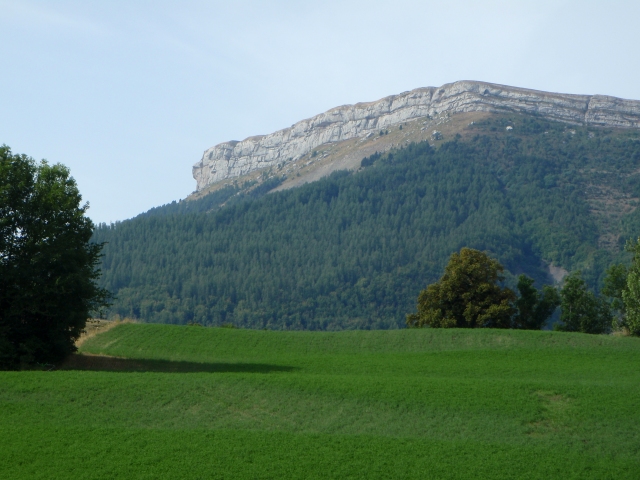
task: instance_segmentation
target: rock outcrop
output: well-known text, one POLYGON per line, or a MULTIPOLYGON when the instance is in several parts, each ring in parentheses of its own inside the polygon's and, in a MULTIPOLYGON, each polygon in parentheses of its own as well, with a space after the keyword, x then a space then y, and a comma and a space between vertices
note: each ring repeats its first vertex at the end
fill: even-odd
POLYGON ((474 81, 461 81, 437 87, 421 88, 384 98, 378 101, 338 107, 268 135, 250 137, 244 140, 221 143, 205 151, 202 158, 192 169, 198 190, 222 180, 240 176, 262 168, 284 164, 299 159, 320 145, 364 136, 413 119, 445 113, 452 114, 464 112, 511 112, 536 114, 546 118, 576 124, 628 128, 640 128, 640 101, 599 95, 580 95, 551 93, 474 81))

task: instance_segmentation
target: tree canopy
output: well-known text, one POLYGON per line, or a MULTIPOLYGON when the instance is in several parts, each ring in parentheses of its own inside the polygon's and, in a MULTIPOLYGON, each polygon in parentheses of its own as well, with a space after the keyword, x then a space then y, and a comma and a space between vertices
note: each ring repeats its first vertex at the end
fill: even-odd
POLYGON ((625 328, 633 335, 640 336, 640 237, 638 240, 627 242, 627 250, 633 254, 632 264, 628 271, 621 266, 615 266, 611 268, 618 268, 619 274, 614 277, 617 281, 612 289, 615 292, 620 294, 617 299, 621 297, 624 307, 624 313, 621 324, 625 328), (620 280, 625 271, 627 273, 626 280, 624 284, 620 280))
POLYGON ((439 281, 428 286, 418 297, 418 312, 407 317, 407 326, 418 327, 427 326, 431 327, 474 328, 482 327, 511 328, 511 318, 515 312, 514 303, 517 297, 512 290, 498 284, 505 279, 502 275, 504 268, 498 261, 475 249, 462 248, 460 252, 452 253, 444 274, 439 281))
POLYGON ((90 242, 94 225, 85 215, 88 205, 81 205, 81 196, 68 169, 61 164, 51 165, 44 161, 38 164, 26 155, 14 155, 6 145, 0 148, 0 368, 17 368, 23 364, 57 362, 76 349, 74 343, 81 333, 91 312, 107 304, 108 292, 96 285, 101 245, 90 242))
POLYGON ((613 320, 610 307, 606 300, 588 289, 586 282, 582 278, 580 272, 576 271, 571 274, 564 280, 564 284, 560 293, 561 299, 561 311, 560 322, 554 326, 556 330, 597 334, 608 332, 611 328, 613 320))
POLYGON ((549 318, 560 304, 561 300, 557 290, 550 285, 544 285, 540 293, 534 286, 534 280, 522 274, 518 278, 517 289, 518 287, 519 297, 515 304, 517 313, 513 319, 513 328, 536 330, 543 328, 549 318))

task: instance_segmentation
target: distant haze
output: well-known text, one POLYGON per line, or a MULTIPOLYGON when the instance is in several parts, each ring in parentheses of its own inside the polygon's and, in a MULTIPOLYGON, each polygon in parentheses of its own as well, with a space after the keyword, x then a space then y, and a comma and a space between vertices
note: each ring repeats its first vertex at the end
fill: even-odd
POLYGON ((438 1, 216 2, 108 2, 0 0, 0 58, 4 59, 1 80, 0 140, 16 152, 69 165, 85 199, 91 203, 90 216, 96 223, 126 219, 152 207, 185 197, 196 188, 190 169, 206 149, 223 141, 270 133, 338 105, 374 100, 421 86, 437 86, 464 78, 563 93, 603 94, 640 100, 639 3, 624 1, 438 1))

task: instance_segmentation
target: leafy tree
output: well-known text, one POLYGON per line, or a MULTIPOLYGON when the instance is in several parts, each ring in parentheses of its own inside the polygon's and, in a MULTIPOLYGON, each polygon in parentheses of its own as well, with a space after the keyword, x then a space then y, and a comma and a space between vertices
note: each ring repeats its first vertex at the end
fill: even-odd
POLYGON ((612 315, 608 303, 602 298, 598 297, 592 292, 588 290, 585 282, 578 271, 571 274, 566 278, 560 294, 561 298, 561 310, 560 323, 553 326, 558 330, 572 332, 578 332, 596 334, 605 333, 610 329, 612 322, 612 315))
POLYGON ((627 277, 630 270, 623 264, 613 264, 605 271, 604 286, 601 292, 606 296, 612 299, 611 307, 616 310, 620 310, 624 308, 623 297, 623 293, 627 286, 627 277))
POLYGON ((610 299, 610 306, 614 317, 613 324, 614 328, 618 329, 626 326, 626 310, 624 299, 625 292, 627 289, 629 270, 624 264, 613 264, 606 270, 604 280, 604 285, 601 293, 610 299))
POLYGON ((500 263, 483 252, 463 247, 459 253, 454 252, 450 258, 444 274, 438 282, 430 285, 418 295, 418 312, 407 316, 407 325, 413 327, 475 328, 480 327, 509 328, 511 318, 514 312, 513 303, 516 297, 513 291, 498 284, 503 280, 502 273, 504 269, 500 263))
POLYGON ((50 165, 44 161, 38 164, 24 155, 13 155, 6 145, 0 148, 0 368, 17 368, 22 364, 57 362, 75 350, 74 343, 84 328, 86 320, 92 311, 107 304, 108 292, 95 284, 100 272, 96 269, 102 245, 90 243, 94 225, 85 215, 88 205, 80 206, 81 198, 76 185, 67 168, 60 164, 50 165))
POLYGON ((640 274, 637 270, 632 270, 627 277, 627 289, 623 291, 623 298, 626 312, 624 325, 629 329, 629 333, 633 335, 640 335, 640 274))
POLYGON ((622 326, 627 328, 632 335, 640 335, 640 238, 634 242, 628 242, 626 248, 629 251, 633 253, 632 265, 626 278, 626 284, 621 294, 625 309, 625 316, 622 322, 622 326))
POLYGON ((542 328, 547 320, 553 313, 560 303, 560 296, 554 287, 547 285, 543 285, 541 294, 533 285, 535 280, 523 274, 518 277, 518 282, 517 287, 520 295, 516 303, 517 313, 513 320, 513 328, 538 330, 542 328))

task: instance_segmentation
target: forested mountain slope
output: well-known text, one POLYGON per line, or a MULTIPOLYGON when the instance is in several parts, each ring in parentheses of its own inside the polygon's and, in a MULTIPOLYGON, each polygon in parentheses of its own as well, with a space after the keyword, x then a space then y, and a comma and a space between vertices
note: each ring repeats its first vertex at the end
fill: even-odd
POLYGON ((233 185, 198 200, 170 204, 116 225, 101 225, 94 234, 95 242, 105 242, 101 285, 117 295, 110 315, 130 316, 153 322, 218 324, 231 323, 244 327, 302 329, 392 328, 404 326, 404 315, 413 309, 418 291, 439 277, 450 254, 464 246, 486 250, 498 258, 513 275, 524 272, 540 281, 550 282, 547 272, 550 263, 568 270, 580 269, 595 287, 608 263, 620 258, 625 239, 640 234, 640 217, 636 209, 640 191, 640 136, 637 131, 573 127, 532 117, 498 115, 466 127, 457 138, 436 148, 424 142, 363 160, 363 169, 354 173, 343 172, 298 188, 263 195, 280 181, 276 178, 245 193, 233 185))

